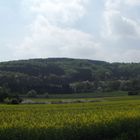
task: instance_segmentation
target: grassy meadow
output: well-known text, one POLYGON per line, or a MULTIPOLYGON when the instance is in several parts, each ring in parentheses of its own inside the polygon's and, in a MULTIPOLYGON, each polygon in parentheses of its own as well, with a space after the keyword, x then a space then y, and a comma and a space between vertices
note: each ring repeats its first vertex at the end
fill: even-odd
POLYGON ((86 100, 95 100, 95 102, 76 103, 64 104, 33 104, 29 105, 25 104, 17 105, 0 105, 0 140, 95 140, 139 140, 140 138, 140 96, 121 96, 119 97, 110 97, 90 98, 86 98, 86 100))
MULTIPOLYGON (((124 91, 116 91, 112 92, 102 92, 86 93, 82 93, 66 94, 51 94, 47 97, 49 98, 39 97, 35 98, 31 98, 27 97, 23 99, 28 100, 30 100, 36 103, 55 102, 53 103, 63 102, 63 101, 65 102, 70 101, 68 102, 74 101, 72 102, 76 101, 75 102, 79 100, 80 101, 101 101, 105 99, 106 99, 106 101, 110 99, 114 99, 116 100, 118 98, 122 99, 120 98, 124 99, 131 98, 131 99, 133 98, 128 96, 127 97, 128 93, 124 91), (113 98, 116 97, 117 97, 117 98, 113 98), (121 98, 124 97, 126 98, 121 98)), ((135 96, 134 97, 135 99, 135 96)))

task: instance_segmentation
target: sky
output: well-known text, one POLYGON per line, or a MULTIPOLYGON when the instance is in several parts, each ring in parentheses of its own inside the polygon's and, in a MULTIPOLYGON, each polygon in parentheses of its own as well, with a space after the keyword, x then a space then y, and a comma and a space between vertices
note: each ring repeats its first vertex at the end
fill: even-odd
POLYGON ((0 61, 4 61, 24 59, 37 58, 60 57, 79 58, 86 59, 101 60, 111 62, 140 62, 140 0, 11 0, 0 0, 0 61))

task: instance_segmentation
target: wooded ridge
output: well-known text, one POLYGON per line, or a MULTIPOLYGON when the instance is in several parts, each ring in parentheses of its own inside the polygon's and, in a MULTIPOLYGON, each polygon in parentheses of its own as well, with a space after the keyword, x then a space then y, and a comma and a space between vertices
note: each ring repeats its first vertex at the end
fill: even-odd
POLYGON ((99 61, 82 59, 60 58, 50 58, 46 59, 34 59, 3 62, 0 63, 0 90, 6 90, 10 92, 10 93, 14 93, 25 94, 32 90, 39 94, 43 94, 46 93, 50 94, 55 93, 65 93, 63 94, 72 93, 88 92, 101 91, 123 90, 125 91, 140 90, 140 63, 110 63, 103 61, 99 61))

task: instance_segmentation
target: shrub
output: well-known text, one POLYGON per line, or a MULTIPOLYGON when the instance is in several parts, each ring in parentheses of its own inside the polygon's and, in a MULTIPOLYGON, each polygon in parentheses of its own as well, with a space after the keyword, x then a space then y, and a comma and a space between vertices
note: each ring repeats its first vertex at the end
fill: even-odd
POLYGON ((7 89, 8 88, 0 87, 0 102, 4 102, 4 99, 8 97, 9 97, 9 90, 7 89))
POLYGON ((137 91, 128 91, 128 95, 138 95, 140 93, 137 91))
POLYGON ((49 98, 49 94, 48 93, 44 93, 43 97, 44 95, 44 98, 49 98))
POLYGON ((6 98, 4 101, 5 103, 10 104, 20 104, 23 100, 22 99, 18 97, 19 98, 6 98))
POLYGON ((38 97, 37 96, 37 92, 35 90, 31 90, 27 93, 27 97, 34 98, 38 97))

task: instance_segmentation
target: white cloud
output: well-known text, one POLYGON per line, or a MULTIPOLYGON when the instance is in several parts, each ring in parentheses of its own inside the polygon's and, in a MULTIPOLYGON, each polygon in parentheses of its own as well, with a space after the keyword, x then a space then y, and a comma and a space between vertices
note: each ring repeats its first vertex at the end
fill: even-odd
MULTIPOLYGON (((96 33, 83 32, 80 25, 78 29, 76 24, 81 22, 81 19, 86 19, 86 14, 88 14, 87 4, 93 0, 70 0, 72 1, 64 0, 23 0, 23 4, 25 11, 26 15, 31 21, 28 27, 28 33, 18 47, 14 50, 15 56, 13 57, 17 58, 54 57, 64 57, 87 58, 92 59, 105 60, 110 62, 115 61, 133 61, 138 62, 140 59, 139 51, 140 37, 140 23, 136 17, 132 18, 133 17, 129 15, 132 7, 134 9, 138 1, 122 0, 104 0, 104 10, 103 14, 104 18, 102 22, 103 29, 98 31, 104 33, 104 36, 96 36, 96 33)), ((96 27, 93 16, 90 24, 92 28, 92 25, 96 27)), ((95 14, 98 10, 95 13, 95 8, 94 10, 95 14)))
POLYGON ((133 6, 140 6, 140 0, 125 0, 126 4, 133 6))
MULTIPOLYGON (((106 32, 107 32, 109 36, 118 37, 130 37, 135 38, 140 37, 140 24, 138 20, 136 19, 131 19, 129 16, 129 14, 124 14, 124 11, 121 9, 123 9, 122 5, 125 6, 127 5, 123 2, 125 1, 118 0, 107 0, 105 5, 105 9, 104 14, 105 24, 104 29, 106 25, 106 27, 107 27, 105 31, 106 32)), ((132 2, 131 0, 126 0, 127 2, 129 2, 127 1, 132 2)))
POLYGON ((68 28, 62 28, 50 25, 46 20, 45 22, 46 19, 42 17, 37 17, 40 19, 37 19, 35 23, 32 26, 32 35, 25 40, 23 44, 18 51, 18 54, 24 54, 24 53, 29 56, 38 57, 42 56, 43 57, 59 56, 76 57, 80 57, 82 56, 86 58, 86 57, 90 57, 91 55, 95 54, 97 47, 98 49, 99 44, 95 42, 93 36, 90 35, 74 29, 68 28))
POLYGON ((96 56, 97 49, 99 48, 99 44, 95 41, 93 36, 87 33, 85 33, 69 26, 69 24, 73 24, 73 22, 84 16, 85 12, 86 14, 85 4, 87 4, 88 0, 73 0, 69 1, 65 0, 34 0, 26 1, 28 0, 24 1, 24 7, 26 4, 26 7, 35 17, 29 27, 30 29, 30 35, 27 36, 22 44, 18 49, 16 55, 18 57, 20 56, 27 57, 31 57, 29 56, 36 57, 72 57, 91 58, 93 55, 96 56), (18 56, 17 55, 18 53, 20 55, 18 56))
POLYGON ((122 4, 122 0, 106 0, 105 3, 105 10, 115 10, 120 9, 120 5, 122 4))
POLYGON ((139 1, 135 1, 125 0, 126 1, 118 0, 107 0, 105 3, 105 8, 103 16, 104 16, 104 22, 103 29, 102 34, 103 32, 103 38, 101 39, 103 43, 102 45, 106 46, 106 51, 103 47, 104 53, 107 57, 105 59, 113 61, 120 61, 131 62, 132 60, 136 62, 139 62, 140 58, 140 55, 138 55, 140 51, 140 46, 139 48, 140 40, 140 23, 137 18, 133 18, 130 16, 128 15, 131 13, 126 13, 127 9, 125 12, 124 7, 126 8, 128 5, 128 1, 129 3, 129 8, 130 12, 135 3, 139 1), (131 2, 133 2, 134 3, 130 5, 131 2))
POLYGON ((86 12, 85 6, 88 2, 90 0, 69 0, 71 1, 65 0, 24 0, 24 5, 25 5, 27 10, 29 10, 29 12, 36 14, 40 14, 47 18, 48 21, 54 24, 62 23, 66 23, 70 22, 71 23, 77 20, 83 16, 86 12))
POLYGON ((107 12, 106 10, 104 14, 105 20, 105 26, 107 27, 105 31, 105 33, 107 33, 109 37, 112 37, 117 39, 120 38, 135 38, 139 37, 140 33, 140 24, 134 20, 131 19, 122 15, 121 14, 119 11, 107 10, 107 12))

